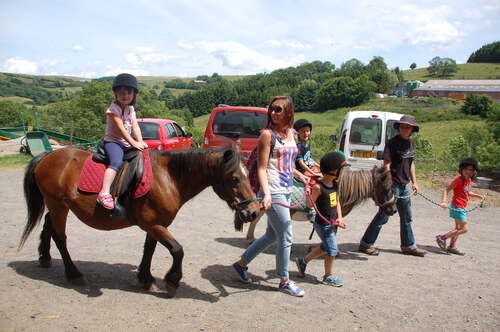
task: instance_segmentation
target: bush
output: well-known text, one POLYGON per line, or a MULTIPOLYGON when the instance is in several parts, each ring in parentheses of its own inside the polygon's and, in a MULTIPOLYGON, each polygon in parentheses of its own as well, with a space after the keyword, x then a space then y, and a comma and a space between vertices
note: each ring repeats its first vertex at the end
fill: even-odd
POLYGON ((444 153, 444 158, 453 162, 453 164, 458 165, 461 159, 468 157, 473 157, 478 160, 481 169, 488 170, 496 170, 500 169, 500 144, 494 141, 491 134, 487 129, 475 126, 464 131, 464 135, 453 138, 450 142, 448 151, 444 153))
POLYGON ((464 114, 474 115, 478 115, 483 118, 486 118, 488 114, 492 110, 493 106, 493 101, 490 96, 482 95, 472 94, 467 97, 465 103, 461 109, 464 114))
POLYGON ((413 137, 415 142, 416 158, 421 159, 425 159, 432 158, 433 156, 433 151, 432 144, 427 140, 421 136, 417 134, 416 133, 413 137))
POLYGON ((497 143, 500 143, 500 104, 494 104, 491 110, 488 112, 487 117, 487 123, 489 131, 492 133, 493 137, 497 143))
POLYGON ((26 124, 27 117, 28 115, 27 108, 23 105, 12 101, 0 100, 0 127, 20 126, 26 124))
POLYGON ((192 144, 194 148, 200 148, 202 145, 204 137, 204 129, 202 129, 194 127, 190 127, 186 130, 191 133, 192 133, 192 144))
MULTIPOLYGON (((330 139, 330 134, 322 133, 315 132, 311 137, 311 150, 313 155, 313 159, 317 162, 327 153, 336 150, 336 143, 330 139)), ((337 130, 334 132, 338 132, 338 128, 337 130)))

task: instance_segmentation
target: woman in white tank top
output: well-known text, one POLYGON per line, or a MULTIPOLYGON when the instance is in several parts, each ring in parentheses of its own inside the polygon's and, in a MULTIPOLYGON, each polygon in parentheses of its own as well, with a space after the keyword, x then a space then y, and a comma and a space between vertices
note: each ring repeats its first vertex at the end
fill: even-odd
POLYGON ((278 96, 273 98, 268 109, 268 115, 267 128, 261 131, 258 144, 258 168, 257 173, 261 189, 259 196, 263 197, 262 204, 268 216, 268 222, 265 234, 257 240, 244 252, 239 261, 233 264, 242 282, 252 282, 251 278, 247 275, 248 265, 255 257, 276 241, 276 270, 280 279, 279 290, 294 296, 304 296, 304 290, 296 286, 294 282, 289 280, 288 267, 292 242, 292 226, 289 209, 270 202, 278 202, 289 205, 290 195, 290 190, 293 185, 293 176, 304 182, 308 183, 308 178, 295 169, 295 159, 298 153, 292 127, 294 120, 294 108, 292 99, 287 96, 278 96), (271 152, 271 143, 274 137, 275 143, 271 152))

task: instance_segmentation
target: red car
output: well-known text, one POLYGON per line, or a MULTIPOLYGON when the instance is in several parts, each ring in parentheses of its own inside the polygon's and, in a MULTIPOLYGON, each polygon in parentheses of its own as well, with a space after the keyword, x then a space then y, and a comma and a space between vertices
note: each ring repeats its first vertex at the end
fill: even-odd
POLYGON ((220 146, 228 142, 232 142, 239 145, 240 151, 245 159, 247 158, 257 143, 260 132, 265 126, 267 121, 267 108, 236 106, 219 105, 219 107, 213 109, 207 124, 202 147, 207 148, 215 146, 220 146))
POLYGON ((149 148, 160 151, 167 150, 171 150, 188 149, 192 147, 192 133, 186 133, 182 127, 172 120, 164 119, 145 118, 143 119, 138 119, 137 121, 140 128, 143 139, 149 146, 149 148))

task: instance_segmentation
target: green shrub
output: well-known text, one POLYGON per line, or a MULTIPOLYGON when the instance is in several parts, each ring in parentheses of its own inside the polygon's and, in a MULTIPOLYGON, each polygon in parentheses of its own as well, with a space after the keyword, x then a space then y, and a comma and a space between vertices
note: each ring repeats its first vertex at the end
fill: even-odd
POLYGON ((500 170, 500 145, 496 142, 492 142, 486 146, 482 146, 478 148, 478 160, 480 164, 480 169, 491 170, 500 170))
POLYGON ((204 134, 205 130, 200 128, 194 127, 195 126, 187 128, 188 133, 189 132, 192 133, 192 143, 193 147, 198 148, 200 148, 202 145, 204 137, 204 134))
POLYGON ((415 133, 414 137, 416 154, 416 158, 425 159, 431 158, 435 155, 433 155, 433 151, 432 144, 427 140, 421 136, 415 133))
POLYGON ((500 104, 494 104, 492 108, 487 115, 487 120, 488 130, 492 133, 493 137, 497 143, 500 143, 500 104))
POLYGON ((444 158, 456 165, 465 157, 473 157, 477 159, 480 165, 480 168, 486 170, 496 170, 500 169, 500 144, 494 141, 491 134, 487 129, 475 126, 464 131, 464 134, 454 138, 450 142, 448 151, 443 154, 444 158))
POLYGON ((493 101, 491 97, 486 95, 470 94, 466 99, 464 104, 460 110, 465 114, 474 115, 478 115, 483 118, 486 118, 489 113, 493 107, 493 101))
MULTIPOLYGON (((313 155, 313 159, 317 162, 327 153, 336 150, 336 143, 330 139, 330 134, 317 132, 311 136, 311 150, 313 155)), ((339 130, 335 131, 336 132, 339 130)))

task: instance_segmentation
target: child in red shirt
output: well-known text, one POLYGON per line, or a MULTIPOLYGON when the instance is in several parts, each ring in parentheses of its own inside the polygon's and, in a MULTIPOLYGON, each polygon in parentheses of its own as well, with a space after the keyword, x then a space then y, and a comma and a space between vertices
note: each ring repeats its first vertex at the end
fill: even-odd
POLYGON ((473 158, 464 158, 459 165, 459 171, 460 176, 454 179, 450 185, 445 188, 441 204, 441 207, 448 208, 447 201, 448 192, 453 190, 453 195, 449 214, 455 221, 455 229, 443 235, 436 235, 436 242, 441 249, 446 250, 450 253, 460 255, 465 255, 456 248, 456 242, 459 236, 466 233, 468 230, 466 209, 470 196, 483 199, 486 197, 472 192, 470 190, 472 186, 472 179, 477 175, 478 169, 477 161, 473 158), (446 240, 451 237, 451 241, 449 246, 447 249, 446 240))

